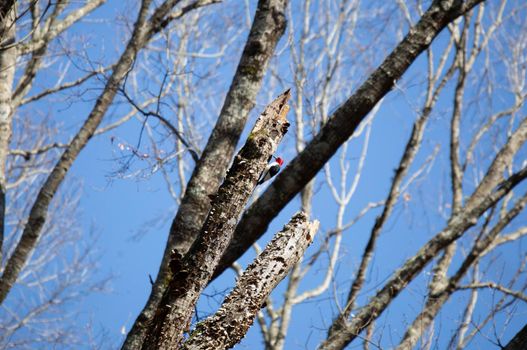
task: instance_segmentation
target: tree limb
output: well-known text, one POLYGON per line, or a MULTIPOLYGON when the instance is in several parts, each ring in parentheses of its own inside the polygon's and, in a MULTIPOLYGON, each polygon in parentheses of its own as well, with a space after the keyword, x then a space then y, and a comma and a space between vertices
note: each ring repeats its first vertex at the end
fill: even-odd
POLYGON ((93 0, 87 1, 86 5, 70 13, 63 19, 61 21, 55 22, 53 26, 50 26, 49 20, 44 24, 43 28, 40 28, 41 34, 34 37, 31 41, 24 43, 19 42, 15 44, 17 48, 18 55, 26 55, 40 49, 50 41, 55 38, 85 16, 107 1, 108 0, 93 0))
POLYGON ((242 275, 233 291, 226 298, 219 310, 212 316, 197 325, 196 329, 191 334, 188 341, 183 344, 182 349, 224 349, 231 348, 243 338, 251 325, 256 315, 277 284, 285 278, 292 267, 297 263, 312 240, 318 228, 318 222, 309 223, 307 215, 301 212, 294 215, 288 224, 273 239, 242 275))
POLYGON ((170 276, 169 264, 171 253, 176 248, 183 256, 196 238, 210 208, 208 196, 216 192, 225 174, 249 114, 253 107, 266 70, 275 48, 285 29, 285 12, 286 0, 260 0, 246 44, 218 119, 200 158, 187 185, 186 190, 170 229, 168 240, 157 277, 148 301, 136 320, 125 341, 122 349, 135 349, 140 348, 146 332, 148 320, 150 320, 167 286, 170 276))
POLYGON ((521 350, 527 348, 527 325, 525 325, 511 340, 505 347, 504 350, 521 350))
MULTIPOLYGON (((6 167, 9 145, 12 133, 12 126, 13 108, 11 96, 16 64, 16 51, 13 47, 5 50, 0 50, 0 262, 3 261, 3 248, 5 224, 7 182, 6 167)), ((13 1, 4 1, 0 8, 0 44, 9 43, 15 41, 16 31, 16 3, 13 1)))
POLYGON ((353 133, 361 122, 380 99, 392 89, 394 82, 400 78, 419 55, 428 48, 434 38, 453 20, 484 0, 475 0, 465 4, 460 1, 456 1, 444 8, 445 4, 441 1, 435 1, 402 41, 383 62, 345 103, 339 108, 335 112, 323 128, 298 156, 294 158, 262 195, 244 214, 237 228, 233 240, 215 273, 215 278, 219 275, 243 254, 266 230, 270 222, 305 185, 310 181, 337 150, 353 133))
POLYGON ((40 99, 47 96, 73 87, 81 85, 92 77, 102 73, 111 69, 113 69, 113 66, 109 66, 90 72, 82 77, 73 81, 62 84, 62 85, 47 89, 29 97, 27 97, 19 101, 18 106, 23 106, 21 105, 27 104, 40 99))
POLYGON ((458 286, 457 288, 461 290, 466 289, 494 289, 499 291, 505 294, 512 296, 525 302, 527 302, 527 295, 518 291, 515 291, 494 282, 481 282, 479 283, 473 283, 471 284, 458 286))
POLYGON ((93 135, 114 99, 120 84, 132 67, 137 54, 148 42, 152 38, 146 34, 152 35, 156 33, 151 30, 152 24, 148 17, 150 0, 144 0, 142 4, 132 35, 123 53, 120 57, 103 91, 96 101, 95 105, 79 131, 73 138, 41 188, 30 211, 28 219, 19 242, 8 260, 0 280, 0 303, 3 302, 36 245, 47 216, 48 207, 74 161, 93 135))
POLYGON ((527 203, 527 194, 518 200, 515 204, 490 230, 488 234, 475 242, 471 250, 458 269, 451 278, 447 279, 439 286, 435 286, 431 288, 424 307, 406 331, 400 344, 396 350, 404 350, 413 348, 426 329, 430 326, 442 307, 449 299, 454 292, 463 288, 456 286, 474 264, 482 257, 484 253, 493 243, 502 231, 525 207, 527 203))
POLYGON ((183 332, 188 330, 196 302, 209 281, 219 260, 232 237, 239 216, 243 210, 253 191, 261 174, 289 126, 285 116, 290 108, 287 104, 291 93, 287 90, 268 105, 257 121, 245 144, 236 157, 223 183, 211 201, 212 206, 199 236, 184 258, 175 250, 170 263, 173 277, 163 295, 142 348, 146 350, 178 348, 183 338, 183 332))
POLYGON ((384 286, 356 316, 351 323, 332 335, 321 345, 320 349, 341 349, 354 340, 369 323, 380 315, 405 286, 413 280, 417 275, 439 252, 464 234, 466 230, 476 224, 478 219, 483 213, 494 205, 506 195, 514 186, 527 177, 527 172, 522 172, 522 176, 512 176, 506 181, 499 183, 505 168, 514 155, 521 147, 527 138, 527 117, 522 122, 495 157, 485 176, 459 213, 451 218, 445 228, 427 243, 411 258, 406 261, 402 267, 393 274, 391 279, 384 286))

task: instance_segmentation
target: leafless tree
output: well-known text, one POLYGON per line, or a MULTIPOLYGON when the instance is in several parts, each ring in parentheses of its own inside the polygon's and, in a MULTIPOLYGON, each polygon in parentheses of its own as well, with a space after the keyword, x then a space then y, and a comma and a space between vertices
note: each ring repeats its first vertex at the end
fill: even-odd
MULTIPOLYGON (((36 1, 2 1, 0 17, 0 112, 1 173, 0 180, 0 256, 1 260, 0 299, 2 303, 1 340, 2 348, 33 348, 37 346, 72 346, 86 340, 80 332, 73 330, 76 312, 66 311, 83 296, 91 292, 104 290, 106 279, 94 281, 93 274, 97 267, 97 241, 94 232, 85 232, 80 228, 78 202, 81 195, 79 181, 72 178, 59 188, 72 164, 91 137, 116 127, 137 114, 137 109, 103 126, 101 122, 138 59, 136 54, 173 22, 215 1, 198 1, 181 4, 177 1, 167 1, 154 7, 151 1, 146 1, 137 8, 139 14, 131 32, 125 33, 125 50, 116 60, 104 66, 87 53, 87 42, 80 36, 66 34, 107 1, 88 1, 84 3, 36 1), (97 101, 85 121, 78 119, 73 130, 50 108, 42 108, 42 103, 52 104, 57 101, 66 108, 80 98, 93 99, 97 101), (86 93, 95 87, 102 92, 98 95, 86 93)), ((147 108, 160 100, 153 98, 139 101, 142 108, 147 108)))
POLYGON ((525 217, 525 195, 527 122, 525 105, 527 41, 524 4, 520 1, 433 0, 424 8, 421 1, 399 1, 378 6, 355 0, 220 2, 213 0, 145 0, 127 4, 120 23, 122 46, 117 53, 94 55, 87 41, 68 32, 107 1, 5 1, 0 8, 0 258, 1 345, 6 348, 31 347, 35 342, 72 345, 82 341, 67 331, 72 321, 53 314, 83 294, 104 288, 105 280, 94 282, 84 271, 95 269, 96 243, 78 228, 78 190, 66 176, 91 138, 132 122, 141 130, 132 140, 110 135, 115 167, 111 179, 147 179, 161 175, 177 209, 152 219, 158 221, 172 220, 167 245, 150 295, 123 342, 122 349, 227 348, 239 343, 256 319, 266 349, 285 349, 296 341, 297 311, 309 303, 328 306, 321 317, 313 313, 313 319, 324 324, 318 334, 308 346, 336 350, 361 341, 364 347, 430 348, 434 342, 459 350, 480 339, 500 346, 509 341, 501 334, 514 314, 514 307, 526 302, 525 251, 519 243, 527 233, 519 217, 525 217), (406 140, 381 147, 402 146, 397 159, 375 175, 390 182, 387 189, 368 179, 369 160, 379 145, 371 145, 383 117, 401 118, 411 131, 397 130, 406 140), (240 277, 218 310, 203 321, 193 325, 193 314, 205 288, 231 266, 240 277), (254 189, 260 173, 288 130, 284 152, 291 161, 265 190, 254 189), (258 242, 271 222, 300 193, 300 210, 262 251, 258 242), (38 107, 58 100, 64 106, 91 101, 87 114, 65 122, 52 107, 46 114, 38 107), (389 259, 383 255, 394 236, 413 241, 408 250, 389 259), (402 306, 407 310, 403 327, 391 332, 389 310, 402 306), (246 270, 235 261, 253 246, 258 255, 246 270), (447 327, 439 317, 450 309, 449 302, 458 305, 447 327), (312 254, 302 257, 320 224, 310 218, 322 219, 312 254), (511 261, 501 257, 511 244, 518 245, 518 254, 511 261), (400 216, 418 221, 411 228, 397 220, 400 216), (284 290, 270 294, 288 273, 284 290), (357 194, 367 186, 375 187, 367 197, 357 194), (241 134, 248 124, 253 128, 244 141, 241 134), (229 79, 218 78, 220 71, 233 72, 229 79), (376 257, 390 262, 379 269, 376 257), (52 71, 55 82, 41 76, 52 71), (234 155, 239 140, 245 145, 234 155), (414 218, 425 216, 433 225, 414 218), (258 118, 253 125, 252 110, 258 118))

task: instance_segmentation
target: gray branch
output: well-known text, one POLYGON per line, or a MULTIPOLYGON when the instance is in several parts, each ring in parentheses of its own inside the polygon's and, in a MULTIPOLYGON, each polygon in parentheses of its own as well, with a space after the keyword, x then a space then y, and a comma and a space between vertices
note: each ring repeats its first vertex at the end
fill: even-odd
POLYGON ((170 264, 173 276, 161 300, 142 348, 150 350, 178 348, 183 339, 183 333, 188 331, 197 300, 211 278, 214 270, 232 237, 237 221, 252 193, 262 172, 286 132, 289 125, 285 117, 289 109, 287 102, 291 96, 288 90, 268 105, 257 121, 245 144, 236 157, 223 183, 211 201, 212 207, 197 239, 184 258, 174 250, 170 264))
POLYGON ((423 15, 418 23, 412 28, 404 39, 346 102, 339 108, 335 112, 323 128, 298 156, 294 158, 262 195, 246 212, 242 218, 231 243, 215 274, 217 277, 243 254, 266 230, 268 225, 271 221, 319 171, 338 149, 354 132, 361 122, 378 102, 391 90, 396 80, 400 79, 405 72, 419 55, 428 48, 434 38, 453 20, 484 0, 476 0, 465 3, 461 1, 455 1, 449 6, 440 1, 435 1, 423 15))
POLYGON ((176 248, 183 256, 196 238, 210 208, 208 196, 216 192, 227 170, 250 112, 253 107, 265 73, 276 46, 283 34, 286 26, 285 14, 286 0, 260 0, 246 44, 217 122, 187 185, 185 193, 171 226, 168 240, 158 274, 148 301, 136 320, 125 341, 122 349, 136 349, 141 347, 149 323, 165 290, 171 273, 168 265, 170 260, 171 252, 176 248))
POLYGON ((318 228, 318 222, 309 223, 307 215, 301 211, 293 216, 289 223, 274 238, 241 276, 234 290, 227 296, 219 310, 212 316, 198 324, 182 348, 187 350, 210 349, 224 349, 231 348, 243 338, 253 322, 256 315, 272 291, 287 275, 293 266, 297 263, 312 240, 318 228))
MULTIPOLYGON (((96 130, 113 101, 119 86, 132 67, 138 52, 148 43, 152 36, 165 27, 155 25, 155 30, 152 29, 156 23, 148 16, 151 0, 144 0, 142 4, 132 35, 126 47, 114 69, 102 92, 84 123, 78 132, 73 138, 41 188, 30 211, 28 219, 19 242, 8 260, 0 280, 0 304, 4 300, 11 289, 31 253, 34 249, 41 234, 42 228, 47 218, 48 208, 58 189, 75 160, 94 134, 96 130)), ((190 8, 189 6, 178 12, 180 17, 194 8, 212 3, 215 0, 205 1, 197 1, 192 4, 197 6, 190 8)), ((162 6, 171 1, 167 0, 162 6)))
POLYGON ((374 320, 386 309, 391 302, 418 274, 440 251, 459 238, 471 227, 475 225, 482 214, 501 200, 515 186, 527 177, 527 171, 521 171, 504 181, 500 182, 505 168, 527 139, 527 117, 522 122, 495 157, 485 176, 459 213, 452 217, 445 228, 429 241, 412 257, 405 262, 403 266, 394 273, 391 278, 376 294, 367 305, 362 308, 351 322, 340 330, 334 333, 321 345, 320 349, 330 350, 343 348, 352 341, 374 320))

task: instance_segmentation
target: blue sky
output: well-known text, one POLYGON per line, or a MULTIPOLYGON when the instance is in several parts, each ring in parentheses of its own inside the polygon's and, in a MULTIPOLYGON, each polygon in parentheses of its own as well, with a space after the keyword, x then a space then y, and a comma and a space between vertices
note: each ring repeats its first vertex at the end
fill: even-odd
MULTIPOLYGON (((98 269, 94 274, 95 280, 112 276, 107 292, 93 294, 68 307, 79 312, 78 324, 92 324, 96 336, 105 339, 103 348, 116 348, 123 339, 122 330, 128 330, 146 301, 150 291, 149 275, 155 276, 162 256, 170 224, 177 208, 159 172, 145 179, 137 178, 123 179, 113 175, 119 166, 114 138, 134 144, 141 132, 141 123, 133 119, 121 127, 94 138, 82 152, 68 176, 81 182, 81 224, 87 240, 97 236, 98 269)), ((417 171, 437 145, 441 148, 426 177, 419 178, 409 190, 410 202, 397 204, 383 231, 364 292, 358 302, 366 302, 374 290, 380 288, 392 272, 444 226, 445 222, 436 211, 441 202, 450 201, 447 128, 451 111, 452 83, 441 96, 425 134, 425 141, 412 169, 417 171)), ((426 60, 421 56, 398 84, 402 90, 392 91, 386 98, 373 122, 367 157, 358 189, 345 213, 345 222, 355 217, 367 203, 384 199, 416 116, 415 108, 421 106, 426 60)), ((324 339, 327 327, 337 312, 335 298, 342 301, 347 292, 374 220, 380 209, 374 209, 344 234, 343 245, 331 291, 296 307, 285 349, 312 349, 324 339)), ((330 111, 337 107, 383 58, 408 28, 398 22, 399 17, 393 4, 373 16, 376 4, 361 4, 364 15, 357 30, 358 43, 365 52, 351 52, 349 61, 343 63, 343 76, 349 75, 349 82, 332 101, 330 111), (383 46, 376 46, 378 38, 371 33, 384 33, 383 46), (370 59, 364 68, 358 65, 363 57, 370 59)), ((247 32, 245 8, 233 0, 223 5, 216 5, 207 18, 216 18, 220 30, 231 18, 241 33, 230 45, 224 60, 214 70, 207 66, 207 59, 195 59, 197 87, 213 83, 213 92, 207 91, 209 115, 201 116, 197 107, 194 118, 205 125, 202 138, 197 141, 202 147, 230 82, 247 32), (209 76, 199 77, 202 72, 214 72, 209 76)), ((135 13, 136 7, 111 0, 74 28, 74 33, 88 37, 85 53, 93 61, 111 62, 120 51, 121 40, 126 34, 122 23, 115 24, 111 19, 124 12, 135 13)), ((395 346, 424 301, 431 269, 430 265, 401 295, 377 322, 382 347, 395 346)), ((54 105, 47 103, 36 105, 63 122, 65 131, 74 131, 91 107, 102 82, 92 82, 92 89, 79 101, 54 105)), ((321 242, 323 233, 335 226, 336 207, 323 175, 319 174, 316 179, 313 218, 321 221, 321 231, 306 256, 313 254, 321 242)), ((440 333, 435 347, 441 349, 447 345, 453 328, 460 318, 466 295, 464 291, 453 298, 443 309, 436 323, 436 330, 440 333)), ((488 276, 509 278, 525 253, 525 240, 500 248, 497 260, 488 269, 488 276)), ((197 308, 201 317, 215 310, 228 289, 232 287, 234 274, 228 271, 207 289, 197 308)), ((496 319, 499 331, 505 329, 501 339, 507 340, 523 326, 527 308, 525 303, 515 303, 514 317, 507 321, 501 316, 496 319)), ((267 96, 277 96, 283 87, 268 75, 245 131, 245 135, 258 114, 269 101, 267 96)), ((297 196, 274 220, 259 242, 263 247, 298 209, 300 202, 297 196)), ((286 34, 277 47, 282 53, 272 64, 283 71, 283 85, 292 84, 286 34)), ((485 108, 498 110, 510 101, 510 92, 498 88, 485 108)), ((255 325, 237 348, 260 348, 263 340, 255 325)), ((363 142, 363 136, 350 142, 347 157, 353 174, 363 142)), ((467 110, 467 117, 463 121, 463 132, 470 133, 473 123, 487 111, 478 106, 467 110)), ((285 159, 286 163, 294 157, 294 133, 289 133, 278 151, 285 159)), ((325 259, 301 284, 300 291, 311 287, 321 281, 325 259)), ((498 296, 495 292, 481 291, 478 312, 482 316, 498 296)), ((497 57, 488 54, 495 66, 493 74, 500 85, 506 85, 503 68, 497 57)), ((107 123, 128 109, 125 103, 118 103, 105 118, 107 123)), ((481 336, 469 348, 486 348, 492 345, 481 336)), ((433 45, 438 50, 444 47, 448 36, 444 32, 433 45)), ((511 226, 511 230, 527 221, 526 213, 522 213, 511 226)), ((273 294, 274 301, 280 301, 285 287, 283 282, 273 294)), ((493 140, 487 138, 482 146, 484 152, 492 150, 493 140)), ((244 265, 252 260, 254 253, 249 251, 240 261, 244 265)), ((49 73, 39 78, 44 83, 55 78, 49 73)), ((145 88, 156 83, 143 76, 145 88)), ((144 167, 144 161, 134 160, 134 167, 144 167)), ((332 169, 337 167, 338 153, 331 162, 332 169)), ((456 265, 462 260, 462 251, 455 256, 456 265)), ((255 1, 250 1, 250 14, 254 13, 255 1)), ((518 160, 527 158, 525 146, 518 160)), ((468 89, 467 96, 475 96, 476 92, 468 89)), ((70 79, 81 73, 72 70, 70 79)), ((316 86, 316 81, 308 81, 308 86, 316 86)), ((291 1, 296 10, 300 2, 291 1)), ((498 132, 497 143, 504 141, 498 132)), ((471 247, 465 240, 464 251, 471 247)), ((176 181, 175 170, 169 174, 176 181)), ((517 193, 524 193, 525 183, 517 193)), ((148 149, 146 141, 141 147, 148 149)))

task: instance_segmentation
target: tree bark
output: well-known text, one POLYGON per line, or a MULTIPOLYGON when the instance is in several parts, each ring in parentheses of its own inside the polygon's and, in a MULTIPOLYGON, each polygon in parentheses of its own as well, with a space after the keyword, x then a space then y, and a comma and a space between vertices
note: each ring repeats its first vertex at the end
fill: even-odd
POLYGON ((189 181, 177 213, 173 221, 158 274, 148 301, 136 320, 123 345, 123 349, 136 349, 140 348, 146 332, 148 323, 152 318, 159 302, 171 278, 169 264, 171 253, 174 249, 184 256, 199 233, 210 207, 208 196, 216 192, 229 165, 249 114, 253 107, 265 73, 276 46, 286 28, 285 9, 288 0, 260 0, 245 47, 219 117, 201 157, 189 181))
POLYGON ((416 25, 409 32, 403 40, 350 98, 339 108, 335 112, 324 127, 298 156, 294 158, 262 195, 244 214, 237 228, 233 240, 214 275, 215 278, 220 274, 242 255, 254 242, 264 234, 270 222, 289 202, 318 172, 323 166, 335 153, 342 144, 351 136, 358 126, 379 100, 391 90, 395 81, 401 78, 404 73, 418 56, 429 46, 434 38, 451 22, 456 18, 465 13, 484 0, 464 1, 439 1, 435 0, 416 25))
POLYGON ((3 260, 3 248, 5 224, 6 202, 6 163, 9 150, 9 143, 12 132, 12 120, 13 110, 11 97, 16 64, 16 47, 13 45, 15 41, 16 27, 16 6, 15 1, 6 1, 0 8, 0 265, 3 260))
POLYGON ((218 262, 230 241, 239 217, 251 195, 260 176, 289 126, 286 117, 289 107, 287 103, 291 93, 287 90, 268 105, 257 121, 245 144, 236 157, 222 185, 212 199, 212 207, 197 239, 184 258, 175 249, 170 264, 173 276, 161 300, 142 349, 168 349, 177 348, 183 340, 183 333, 188 331, 196 302, 209 281, 218 262))
POLYGON ((184 343, 182 348, 190 350, 225 349, 231 348, 243 338, 253 322, 254 318, 274 288, 285 278, 292 267, 299 261, 305 250, 312 241, 318 227, 318 222, 310 223, 305 213, 299 212, 293 216, 289 223, 280 231, 247 269, 240 278, 234 290, 227 296, 219 310, 215 314, 199 324, 191 334, 188 341, 184 343))
POLYGON ((522 350, 527 349, 527 325, 525 325, 511 340, 505 347, 504 350, 522 350))

